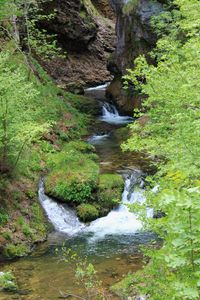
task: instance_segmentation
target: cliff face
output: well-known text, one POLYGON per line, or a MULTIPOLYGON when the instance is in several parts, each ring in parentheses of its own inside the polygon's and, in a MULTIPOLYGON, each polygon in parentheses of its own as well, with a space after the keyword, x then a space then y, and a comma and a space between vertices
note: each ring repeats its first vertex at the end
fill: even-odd
POLYGON ((150 22, 151 17, 158 14, 162 11, 163 7, 162 1, 139 0, 137 5, 132 8, 130 12, 125 13, 123 9, 124 4, 122 0, 110 0, 111 4, 117 15, 116 28, 117 40, 116 49, 108 64, 108 69, 116 76, 107 90, 108 97, 115 101, 119 108, 126 113, 132 113, 134 107, 140 106, 141 100, 136 93, 132 92, 132 94, 124 92, 122 88, 122 83, 121 76, 125 73, 127 68, 133 67, 133 60, 140 54, 145 54, 149 52, 155 44, 157 38, 151 27, 150 22))
POLYGON ((42 64, 58 84, 72 91, 80 86, 94 85, 101 82, 109 80, 111 79, 110 73, 107 69, 107 61, 110 55, 114 50, 115 43, 114 20, 114 14, 108 0, 54 0, 46 5, 45 10, 50 13, 55 9, 57 12, 55 18, 48 23, 43 25, 48 31, 54 34, 57 34, 58 43, 67 54, 65 59, 56 58, 50 62, 43 62, 42 64))

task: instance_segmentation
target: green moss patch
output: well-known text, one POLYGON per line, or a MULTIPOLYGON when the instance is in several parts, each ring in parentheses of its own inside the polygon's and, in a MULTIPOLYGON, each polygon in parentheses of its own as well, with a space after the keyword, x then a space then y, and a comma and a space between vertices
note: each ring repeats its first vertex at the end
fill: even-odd
POLYGON ((99 216, 99 212, 97 208, 93 205, 89 204, 82 204, 77 207, 77 214, 81 221, 82 220, 84 222, 89 222, 94 220, 98 218, 99 216))
POLYGON ((64 146, 62 151, 49 156, 48 164, 49 172, 46 179, 46 190, 47 194, 56 198, 63 201, 70 203, 83 203, 92 200, 93 194, 96 190, 98 181, 99 167, 95 160, 97 159, 96 155, 92 151, 94 150, 93 147, 83 142, 71 142, 64 146))
POLYGON ((122 175, 114 174, 102 174, 101 173, 99 182, 98 199, 98 204, 99 204, 101 208, 102 214, 106 214, 107 213, 114 207, 120 203, 121 199, 121 197, 124 185, 124 182, 121 176, 122 175))

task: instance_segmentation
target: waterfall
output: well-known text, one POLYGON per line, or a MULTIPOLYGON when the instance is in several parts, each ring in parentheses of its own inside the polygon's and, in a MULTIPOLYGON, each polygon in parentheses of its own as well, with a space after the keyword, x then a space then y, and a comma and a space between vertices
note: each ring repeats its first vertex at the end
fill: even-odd
POLYGON ((102 141, 104 141, 109 138, 110 135, 108 134, 104 134, 100 135, 94 135, 90 137, 87 141, 93 145, 97 145, 102 143, 102 141))
MULTIPOLYGON (((110 235, 127 235, 134 234, 142 228, 142 224, 138 219, 136 214, 130 211, 128 205, 138 201, 141 203, 145 201, 142 177, 142 172, 137 169, 126 175, 124 190, 122 196, 122 202, 118 207, 114 209, 106 216, 98 219, 92 222, 87 226, 79 221, 74 211, 66 205, 58 203, 46 195, 44 191, 44 184, 43 180, 40 181, 39 190, 39 199, 50 221, 53 225, 56 231, 62 232, 71 236, 79 234, 89 234, 89 241, 95 241, 110 235)), ((107 102, 103 102, 102 107, 102 115, 100 119, 105 122, 116 125, 121 125, 129 123, 134 119, 128 116, 121 116, 115 106, 107 102)), ((105 101, 105 91, 107 84, 105 84, 100 86, 87 89, 86 91, 90 97, 94 93, 96 97, 98 96, 101 100, 105 101)), ((108 134, 103 134, 101 135, 94 135, 87 141, 94 144, 102 143, 102 140, 108 139, 110 135, 108 134)))
POLYGON ((62 232, 72 236, 76 234, 82 230, 85 226, 85 224, 81 223, 73 210, 63 204, 58 203, 49 197, 45 194, 44 183, 44 182, 41 178, 39 185, 39 199, 42 206, 45 211, 48 218, 54 227, 56 231, 62 232))
POLYGON ((127 124, 131 122, 134 119, 128 116, 121 116, 118 111, 116 107, 113 105, 107 102, 104 102, 102 106, 102 115, 100 119, 105 122, 109 123, 110 124, 118 125, 127 124))
POLYGON ((133 234, 142 229, 142 223, 138 219, 136 214, 130 211, 128 205, 132 204, 137 202, 142 203, 145 201, 143 185, 143 182, 141 178, 142 172, 137 169, 130 174, 126 176, 124 190, 122 196, 122 203, 116 208, 111 211, 107 216, 103 217, 91 222, 90 226, 85 229, 89 232, 93 233, 93 237, 89 240, 93 241, 98 240, 103 238, 107 235, 129 235, 133 234))
POLYGON ((53 225, 56 231, 62 232, 68 234, 66 235, 73 236, 79 234, 89 234, 89 241, 92 242, 97 241, 102 239, 106 236, 115 235, 130 235, 135 233, 142 229, 142 223, 138 219, 136 214, 130 211, 128 205, 138 202, 142 204, 145 200, 142 177, 142 172, 138 170, 134 170, 130 174, 126 175, 125 181, 125 185, 124 190, 122 196, 122 203, 118 207, 114 209, 106 216, 98 219, 92 222, 87 226, 79 221, 74 211, 66 205, 58 203, 49 197, 44 193, 44 184, 43 180, 40 181, 39 190, 39 198, 42 205, 47 215, 49 220, 53 225))

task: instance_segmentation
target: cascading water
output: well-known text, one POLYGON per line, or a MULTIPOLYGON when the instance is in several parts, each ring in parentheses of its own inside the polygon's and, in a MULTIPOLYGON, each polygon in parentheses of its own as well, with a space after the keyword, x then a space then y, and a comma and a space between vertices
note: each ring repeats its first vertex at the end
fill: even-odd
POLYGON ((121 125, 130 123, 130 122, 134 119, 128 116, 124 116, 120 115, 116 107, 112 104, 105 101, 105 93, 106 89, 109 84, 110 83, 105 83, 105 84, 95 87, 89 88, 85 90, 85 95, 90 97, 94 97, 101 102, 102 110, 102 115, 100 119, 101 120, 107 123, 115 125, 121 125), (102 101, 103 98, 103 103, 102 101))
MULTIPOLYGON (((130 174, 126 175, 124 191, 122 195, 122 202, 118 207, 114 209, 106 216, 98 219, 91 223, 87 226, 79 221, 74 211, 65 205, 56 202, 44 194, 44 182, 40 181, 39 194, 40 201, 49 219, 54 226, 55 230, 71 236, 83 234, 89 234, 89 241, 97 241, 109 235, 128 235, 133 234, 142 228, 141 222, 137 219, 137 215, 129 211, 128 205, 137 202, 135 201, 144 202, 144 191, 142 187, 142 171, 135 170, 130 174)), ((133 119, 127 116, 121 116, 114 105, 105 102, 105 90, 108 84, 106 84, 96 87, 87 89, 86 93, 89 97, 95 93, 96 97, 103 101, 102 108, 102 113, 101 120, 114 125, 121 125, 129 123, 133 119)), ((104 134, 100 135, 94 135, 87 140, 92 144, 97 145, 110 137, 110 134, 104 134)))
POLYGON ((56 230, 67 234, 70 236, 72 236, 76 234, 82 230, 85 226, 84 224, 80 222, 74 211, 68 207, 59 203, 58 203, 46 195, 45 196, 44 182, 41 178, 39 185, 39 192, 38 190, 39 198, 40 202, 46 213, 49 220, 53 225, 55 229, 56 230))
MULTIPOLYGON (((30 295, 24 296, 28 299, 40 299, 42 298, 52 300, 59 298, 59 291, 69 291, 74 295, 78 295, 83 296, 80 286, 76 286, 76 279, 73 274, 75 273, 77 267, 76 263, 68 264, 63 262, 63 247, 70 249, 78 255, 84 261, 86 256, 94 265, 103 283, 103 288, 109 286, 120 280, 123 274, 129 272, 133 272, 142 267, 142 259, 138 250, 140 245, 147 244, 155 238, 151 233, 141 231, 142 224, 138 219, 136 214, 129 211, 129 204, 137 202, 145 202, 142 172, 135 169, 143 169, 143 157, 132 153, 131 159, 121 152, 120 148, 121 138, 118 139, 118 131, 121 137, 120 126, 131 121, 129 117, 120 116, 116 108, 109 104, 106 104, 105 91, 106 85, 88 89, 86 95, 95 99, 101 104, 103 116, 95 122, 92 131, 94 135, 89 138, 88 142, 94 145, 99 156, 101 168, 101 172, 112 173, 121 170, 125 181, 121 204, 110 212, 107 216, 98 219, 87 225, 80 222, 77 217, 73 209, 64 204, 59 203, 45 195, 44 182, 42 179, 39 185, 39 198, 49 220, 52 224, 54 228, 48 238, 47 242, 38 246, 36 252, 31 257, 22 259, 12 263, 9 269, 14 269, 19 273, 15 275, 20 278, 20 285, 25 291, 30 290, 30 295)), ((13 295, 6 295, 5 300, 12 300, 13 295)))
POLYGON ((102 218, 96 220, 91 223, 89 227, 86 228, 87 231, 93 233, 91 240, 96 240, 104 238, 107 235, 129 235, 133 234, 141 229, 142 229, 142 223, 138 219, 135 213, 130 212, 128 205, 138 202, 145 202, 144 191, 142 188, 142 181, 141 177, 142 173, 138 170, 134 170, 130 175, 126 175, 125 183, 125 187, 122 196, 122 203, 118 207, 114 209, 106 216, 102 218))
POLYGON ((140 203, 145 201, 144 195, 144 191, 142 187, 143 182, 141 178, 142 174, 141 171, 135 170, 130 174, 126 175, 125 182, 125 187, 122 196, 122 203, 118 207, 114 209, 106 216, 98 219, 92 222, 87 226, 80 222, 77 217, 74 211, 67 206, 56 202, 44 194, 44 183, 41 179, 39 189, 39 198, 42 205, 49 219, 57 231, 65 233, 70 236, 86 233, 91 233, 89 241, 97 241, 103 238, 107 235, 129 235, 133 234, 138 231, 142 228, 142 223, 137 219, 137 215, 129 211, 128 205, 132 204, 138 201, 140 203))
POLYGON ((118 111, 116 107, 110 103, 104 102, 102 108, 102 115, 101 120, 110 124, 120 125, 122 124, 126 124, 130 123, 133 119, 131 117, 127 116, 121 116, 118 111))

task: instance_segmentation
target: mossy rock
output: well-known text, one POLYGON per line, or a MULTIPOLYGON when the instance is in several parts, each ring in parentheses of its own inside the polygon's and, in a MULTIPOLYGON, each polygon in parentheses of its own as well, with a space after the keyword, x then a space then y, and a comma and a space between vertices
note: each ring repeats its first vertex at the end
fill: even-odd
POLYGON ((124 185, 124 182, 122 176, 118 174, 102 174, 100 175, 99 184, 99 189, 103 190, 105 189, 109 189, 118 188, 123 189, 124 185))
POLYGON ((67 97, 67 101, 70 101, 75 108, 80 112, 86 114, 90 116, 96 116, 100 114, 101 112, 101 108, 96 100, 92 98, 84 96, 79 96, 77 97, 76 95, 68 93, 66 99, 67 97))
POLYGON ((119 204, 121 200, 121 196, 123 191, 124 186, 124 182, 121 176, 122 175, 114 174, 103 174, 101 175, 100 176, 99 184, 98 197, 98 202, 101 207, 101 209, 102 215, 107 214, 111 209, 119 204))
POLYGON ((99 216, 99 212, 97 208, 93 205, 89 204, 82 204, 77 207, 77 214, 81 221, 85 222, 89 222, 94 220, 98 218, 99 216))
POLYGON ((97 188, 99 172, 99 167, 95 160, 97 160, 97 156, 93 152, 93 146, 83 142, 69 142, 64 148, 61 152, 56 153, 49 156, 48 164, 49 174, 47 175, 45 187, 46 187, 46 193, 62 201, 70 203, 84 203, 93 200, 93 195, 97 188))

